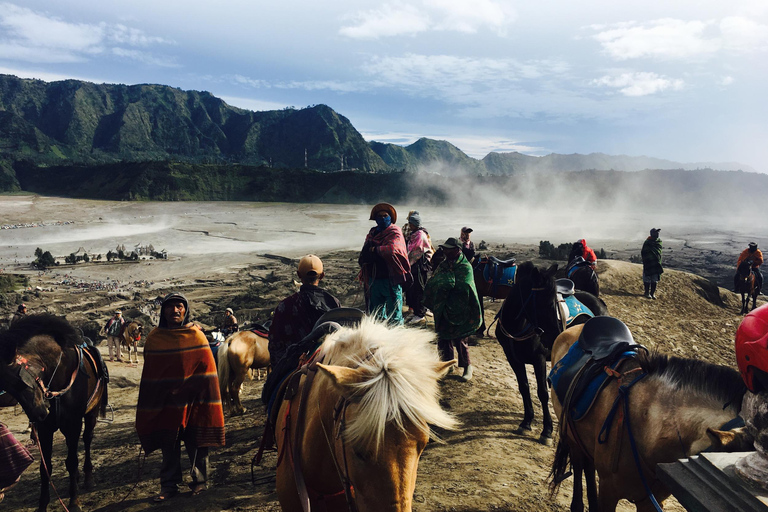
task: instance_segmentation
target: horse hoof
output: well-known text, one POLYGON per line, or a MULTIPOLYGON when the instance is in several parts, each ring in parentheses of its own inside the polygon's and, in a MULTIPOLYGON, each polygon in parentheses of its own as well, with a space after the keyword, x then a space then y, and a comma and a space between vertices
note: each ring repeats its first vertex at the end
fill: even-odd
POLYGON ((90 478, 86 478, 83 485, 84 490, 89 491, 93 490, 94 486, 94 480, 91 476, 90 478))
POLYGON ((548 437, 543 435, 539 437, 539 441, 542 445, 547 446, 553 446, 553 441, 552 437, 548 437))
POLYGON ((516 429, 514 433, 518 435, 526 435, 524 434, 529 433, 532 431, 532 427, 528 426, 525 426, 521 425, 516 429))

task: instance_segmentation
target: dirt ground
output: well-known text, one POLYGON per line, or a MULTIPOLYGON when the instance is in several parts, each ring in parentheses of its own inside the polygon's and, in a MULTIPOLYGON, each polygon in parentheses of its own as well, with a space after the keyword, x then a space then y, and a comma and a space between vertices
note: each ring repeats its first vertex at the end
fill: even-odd
MULTIPOLYGON (((368 206, 235 204, 231 203, 114 203, 20 196, 0 197, 0 225, 42 220, 46 225, 0 231, 0 271, 27 274, 31 285, 0 304, 0 315, 5 319, 22 299, 32 312, 52 312, 82 326, 102 326, 116 307, 151 321, 158 319, 153 299, 171 290, 182 290, 190 300, 194 318, 215 326, 225 306, 232 306, 241 323, 267 320, 278 301, 294 291, 295 258, 312 251, 322 256, 326 269, 325 287, 348 306, 361 306, 362 296, 356 282, 358 248, 368 227, 368 206), (136 263, 90 264, 58 267, 48 272, 32 272, 28 265, 37 246, 61 256, 82 247, 92 253, 148 242, 170 251, 168 261, 144 260, 136 263)), ((430 443, 421 458, 414 502, 416 511, 563 511, 570 502, 570 482, 565 482, 558 497, 549 497, 546 480, 554 450, 536 442, 542 425, 537 421, 530 436, 513 434, 523 415, 516 379, 494 337, 478 339, 470 352, 476 376, 467 384, 452 374, 442 382, 443 404, 462 421, 460 430, 441 433, 445 443, 430 443)), ((740 318, 738 297, 713 283, 726 284, 745 236, 735 231, 715 230, 704 220, 663 224, 667 267, 654 302, 642 298, 641 267, 626 261, 638 252, 653 220, 630 218, 605 222, 610 229, 585 233, 591 246, 605 248, 611 258, 598 263, 602 294, 611 314, 626 322, 639 343, 677 354, 735 366, 732 343, 740 318)), ((251 461, 258 448, 264 424, 260 395, 262 381, 245 382, 243 397, 246 414, 226 419, 227 446, 211 453, 211 489, 194 500, 187 490, 166 504, 156 505, 150 500, 159 490, 160 454, 140 459, 134 420, 141 366, 110 362, 110 401, 114 409, 114 421, 97 425, 93 448, 96 488, 81 495, 85 511, 195 510, 200 511, 268 511, 280 509, 274 489, 276 454, 269 451, 251 479, 251 461)), ((538 260, 538 240, 567 241, 574 229, 533 215, 516 224, 489 223, 483 211, 466 211, 467 223, 475 226, 476 241, 489 240, 489 253, 503 258, 515 253, 519 261, 538 260)), ((39 475, 35 463, 0 505, 3 510, 34 511, 39 493, 39 475)), ((432 235, 436 241, 452 235, 457 212, 424 207, 421 218, 435 219, 432 235)), ((63 437, 56 434, 52 480, 63 497, 67 492, 63 437)), ((0 418, 21 440, 28 421, 20 410, 1 409, 0 418)), ((501 303, 486 301, 486 320, 489 325, 501 303)), ((54 495, 50 510, 62 510, 54 495)), ((682 511, 672 499, 668 510, 682 511)), ((635 509, 623 502, 621 511, 635 509)), ((763 246, 768 236, 756 237, 763 246)))
MULTIPOLYGON (((557 498, 550 497, 545 483, 554 450, 536 442, 541 424, 535 422, 532 434, 521 436, 513 433, 522 418, 522 406, 515 378, 494 338, 481 338, 469 350, 476 370, 474 379, 467 384, 452 374, 442 382, 443 404, 460 419, 462 426, 457 432, 442 432, 445 443, 430 443, 421 458, 413 508, 418 511, 545 510, 567 510, 570 499, 570 484, 566 482, 557 498)), ((211 489, 194 500, 186 490, 167 504, 155 505, 150 498, 159 491, 160 454, 154 453, 140 464, 138 440, 133 427, 141 368, 122 363, 111 363, 110 401, 114 408, 114 422, 98 424, 93 447, 96 489, 82 495, 84 511, 142 511, 152 509, 267 511, 280 509, 274 489, 275 452, 268 452, 261 466, 254 468, 255 485, 251 480, 251 461, 256 452, 264 424, 260 399, 261 381, 246 382, 242 399, 248 410, 243 416, 226 418, 227 446, 211 453, 211 489)), ((606 259, 598 265, 604 299, 611 313, 627 323, 639 343, 681 355, 696 357, 723 364, 735 365, 731 340, 740 320, 736 295, 713 287, 705 279, 683 272, 665 271, 656 302, 643 299, 639 265, 606 259)), ((245 269, 227 283, 202 281, 178 286, 190 296, 193 307, 215 301, 249 282, 263 298, 266 310, 291 290, 292 266, 274 259, 245 269)), ((341 251, 322 255, 327 269, 334 269, 326 284, 349 305, 360 301, 353 282, 356 265, 354 252, 341 251)), ((35 465, 23 475, 20 485, 9 493, 1 506, 25 512, 34 510, 39 491, 39 478, 35 465)), ((53 481, 63 497, 67 492, 63 438, 56 434, 53 481)), ((27 420, 20 411, 0 410, 0 417, 21 438, 27 420)), ((72 314, 99 302, 98 292, 80 294, 66 309, 72 314)), ((55 292, 31 301, 32 309, 59 308, 55 292)), ((486 319, 489 324, 501 303, 486 302, 486 319)), ((533 248, 516 247, 519 256, 532 255, 533 248)), ((668 510, 683 510, 670 498, 668 510)), ((623 503, 619 510, 634 510, 630 504, 623 503)), ((126 300, 115 298, 105 308, 126 300)), ((60 510, 60 505, 52 502, 50 510, 60 510)))

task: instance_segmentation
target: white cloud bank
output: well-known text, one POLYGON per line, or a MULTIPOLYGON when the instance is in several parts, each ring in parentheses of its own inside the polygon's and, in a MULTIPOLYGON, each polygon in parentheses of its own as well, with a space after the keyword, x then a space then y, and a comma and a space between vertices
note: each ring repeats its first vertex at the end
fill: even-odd
POLYGON ((159 44, 174 44, 170 40, 148 35, 141 30, 121 24, 111 24, 103 23, 93 24, 68 22, 10 3, 0 3, 0 59, 12 60, 36 63, 63 63, 84 62, 96 56, 114 55, 157 66, 176 67, 175 63, 171 60, 154 56, 145 49, 149 46, 159 44))
POLYGON ((656 74, 652 72, 639 72, 635 73, 623 73, 617 76, 609 76, 607 75, 592 81, 594 85, 618 88, 620 92, 626 96, 633 97, 650 95, 667 90, 672 90, 677 91, 683 89, 684 85, 684 81, 679 79, 673 79, 656 74))
POLYGON ((668 18, 644 22, 625 22, 608 26, 596 25, 589 28, 599 32, 591 37, 600 43, 605 53, 616 60, 625 60, 639 58, 680 59, 709 56, 721 51, 752 52, 768 50, 768 26, 743 17, 731 16, 718 21, 714 20, 701 21, 697 20, 687 21, 668 18))
POLYGON ((344 19, 349 23, 338 31, 340 35, 355 39, 374 39, 405 35, 414 35, 430 31, 451 31, 472 34, 482 29, 486 29, 505 37, 509 26, 518 18, 515 10, 505 2, 494 0, 474 0, 470 2, 463 0, 422 0, 419 5, 398 2, 383 4, 380 8, 348 14, 344 19))

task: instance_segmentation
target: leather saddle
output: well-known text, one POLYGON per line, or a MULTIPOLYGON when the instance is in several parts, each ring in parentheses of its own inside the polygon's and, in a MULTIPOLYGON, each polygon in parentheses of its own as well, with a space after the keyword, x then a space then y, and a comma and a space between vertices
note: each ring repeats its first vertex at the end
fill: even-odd
POLYGON ((582 417, 588 412, 600 390, 607 381, 607 375, 605 368, 615 368, 626 358, 635 357, 639 349, 646 350, 643 346, 635 343, 629 330, 624 323, 614 317, 598 316, 587 321, 577 342, 572 345, 568 353, 554 365, 549 375, 549 380, 563 408, 576 420, 582 417))
POLYGON ((269 326, 259 323, 255 323, 251 325, 249 330, 262 337, 268 337, 269 333, 269 326))
POLYGON ((556 281, 556 291, 560 294, 565 297, 573 295, 575 292, 575 287, 574 282, 569 279, 563 278, 556 281))
POLYGON ((516 258, 513 257, 506 260, 502 260, 493 256, 487 256, 490 263, 496 266, 499 266, 503 268, 510 267, 516 265, 516 258))

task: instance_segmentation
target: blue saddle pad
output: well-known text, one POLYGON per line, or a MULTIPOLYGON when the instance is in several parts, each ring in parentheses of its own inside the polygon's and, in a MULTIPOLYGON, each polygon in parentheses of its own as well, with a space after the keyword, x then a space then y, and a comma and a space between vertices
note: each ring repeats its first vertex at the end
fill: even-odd
POLYGON ((566 320, 566 327, 570 327, 579 316, 585 315, 591 318, 595 316, 593 312, 586 306, 582 303, 574 296, 565 296, 564 300, 568 308, 568 316, 566 320))
POLYGON ((516 265, 500 269, 497 265, 494 265, 489 262, 485 267, 483 271, 483 277, 485 281, 490 283, 495 286, 511 286, 514 284, 517 267, 516 265))
MULTIPOLYGON (((597 395, 609 376, 605 371, 601 371, 591 380, 580 396, 575 398, 570 412, 571 416, 574 420, 579 420, 588 412, 597 395)), ((558 383, 561 377, 565 374, 567 369, 582 360, 585 353, 578 343, 574 343, 570 348, 567 354, 553 366, 548 376, 552 389, 558 389, 558 383)), ((627 357, 634 357, 637 353, 633 351, 625 351, 610 367, 614 369, 627 357)), ((565 397, 557 397, 562 401, 565 397)))

